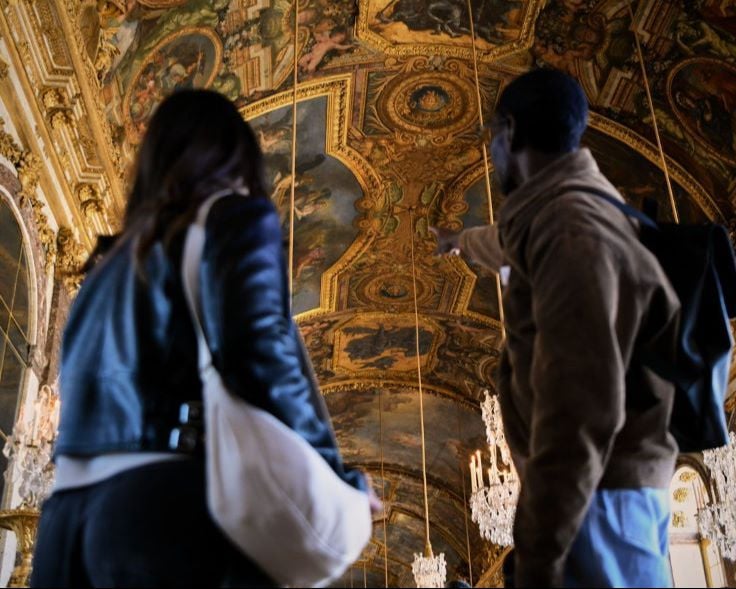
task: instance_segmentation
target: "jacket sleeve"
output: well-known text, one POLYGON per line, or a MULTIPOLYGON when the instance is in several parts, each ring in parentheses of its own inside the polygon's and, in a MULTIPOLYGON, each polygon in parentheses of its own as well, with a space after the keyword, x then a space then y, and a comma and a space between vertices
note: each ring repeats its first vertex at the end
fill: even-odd
POLYGON ((515 524, 516 568, 516 586, 562 586, 566 558, 581 525, 609 458, 615 439, 625 421, 625 376, 627 359, 621 345, 628 337, 620 325, 636 323, 623 316, 618 306, 619 288, 618 260, 614 252, 594 236, 564 229, 530 241, 527 259, 533 296, 532 311, 537 330, 533 343, 533 360, 530 377, 533 402, 529 457, 524 468, 515 524))
POLYGON ((203 313, 209 342, 217 368, 230 391, 241 396, 249 402, 271 413, 309 442, 344 480, 359 489, 366 490, 364 476, 358 471, 345 469, 332 432, 329 416, 323 415, 313 396, 320 393, 313 390, 302 354, 295 325, 289 313, 288 292, 279 217, 271 202, 263 198, 228 197, 214 205, 207 223, 207 236, 202 263, 201 284, 203 313))
POLYGON ((493 272, 498 273, 503 263, 503 256, 499 240, 497 225, 487 225, 483 226, 470 228, 463 230, 460 234, 458 243, 461 251, 464 255, 493 272))

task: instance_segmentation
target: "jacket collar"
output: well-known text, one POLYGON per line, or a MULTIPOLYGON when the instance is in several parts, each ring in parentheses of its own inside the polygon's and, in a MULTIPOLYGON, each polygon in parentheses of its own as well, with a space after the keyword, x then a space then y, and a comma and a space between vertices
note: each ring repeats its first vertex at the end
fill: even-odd
POLYGON ((508 195, 499 211, 499 229, 503 234, 509 225, 518 220, 525 226, 524 219, 530 220, 533 215, 548 202, 561 193, 560 189, 564 183, 584 177, 596 176, 600 174, 597 164, 588 148, 582 148, 564 155, 546 166, 531 178, 508 195))

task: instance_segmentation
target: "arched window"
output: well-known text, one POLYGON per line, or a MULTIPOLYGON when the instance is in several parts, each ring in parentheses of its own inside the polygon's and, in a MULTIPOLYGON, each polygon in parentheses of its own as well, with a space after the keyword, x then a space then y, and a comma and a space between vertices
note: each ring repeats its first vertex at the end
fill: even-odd
POLYGON ((690 466, 683 465, 678 468, 672 480, 670 491, 672 517, 669 530, 670 538, 670 557, 674 583, 674 587, 726 587, 725 573, 723 560, 717 547, 708 540, 701 538, 698 530, 697 513, 700 508, 709 503, 708 491, 699 473, 690 466))
MULTIPOLYGON (((25 246, 21 229, 15 216, 8 203, 0 197, 0 429, 8 435, 12 430, 16 415, 20 392, 23 385, 24 373, 29 361, 30 335, 29 331, 30 319, 29 272, 25 246)), ((4 456, 0 456, 0 472, 5 472, 7 461, 4 456)), ((0 476, 0 498, 4 490, 4 479, 0 476)), ((1 440, 0 447, 5 443, 1 440)))

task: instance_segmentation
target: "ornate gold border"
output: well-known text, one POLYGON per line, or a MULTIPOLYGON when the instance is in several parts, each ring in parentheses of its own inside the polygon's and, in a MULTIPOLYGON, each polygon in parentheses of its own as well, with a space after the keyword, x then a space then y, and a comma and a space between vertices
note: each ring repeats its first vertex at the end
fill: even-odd
MULTIPOLYGON (((662 170, 661 156, 656 146, 646 139, 623 125, 596 113, 590 112, 589 127, 602 132, 609 136, 619 140, 644 157, 662 170)), ((703 186, 688 173, 677 161, 666 155, 667 166, 670 174, 681 187, 685 189, 710 219, 720 222, 725 222, 725 217, 703 186)))
POLYGON ((165 46, 182 37, 188 36, 196 34, 206 37, 211 41, 215 50, 214 65, 213 69, 204 86, 205 88, 210 86, 219 73, 220 68, 222 61, 223 50, 222 43, 220 39, 211 28, 205 27, 188 27, 174 32, 168 35, 158 42, 142 62, 131 77, 123 99, 123 119, 126 130, 130 133, 132 140, 140 140, 139 134, 135 131, 130 123, 130 103, 133 90, 136 86, 141 73, 153 59, 165 46))
MULTIPOLYGON (((366 311, 359 312, 349 312, 345 319, 336 324, 332 330, 334 339, 334 351, 342 349, 342 331, 348 323, 363 322, 375 324, 381 321, 388 322, 398 320, 410 326, 414 324, 414 317, 408 313, 390 313, 383 311, 366 311)), ((425 314, 419 314, 419 321, 420 327, 426 327, 431 333, 433 337, 429 351, 424 355, 427 359, 422 371, 431 372, 437 363, 437 351, 444 341, 446 336, 444 332, 436 322, 429 316, 425 314)), ((341 374, 350 376, 360 374, 362 379, 363 375, 367 378, 379 378, 385 374, 392 374, 399 375, 403 374, 414 375, 416 369, 412 367, 408 370, 378 369, 345 370, 339 366, 337 354, 333 353, 331 369, 335 372, 335 379, 340 378, 341 374)))
MULTIPOLYGON (((360 184, 363 194, 356 202, 356 208, 360 211, 362 203, 380 191, 381 183, 380 179, 366 159, 358 151, 348 146, 348 130, 352 109, 353 91, 353 74, 343 74, 301 84, 297 87, 297 102, 327 96, 327 123, 325 149, 327 154, 337 159, 351 171, 360 184)), ((337 310, 338 281, 339 275, 367 250, 375 238, 371 233, 359 235, 336 262, 321 275, 320 302, 319 307, 297 315, 296 320, 302 321, 337 310)), ((293 90, 288 90, 240 108, 244 119, 249 120, 291 104, 293 99, 293 90)))
POLYGON ((689 125, 680 114, 680 110, 675 103, 672 94, 672 87, 675 77, 686 67, 694 63, 701 63, 705 62, 718 65, 736 75, 736 66, 721 59, 711 57, 701 56, 686 59, 680 62, 671 69, 667 77, 666 86, 667 98, 671 108, 676 117, 688 134, 692 137, 708 152, 722 161, 732 165, 736 165, 736 158, 730 158, 726 157, 711 145, 705 141, 698 135, 692 132, 689 125))
MULTIPOLYGON (((376 378, 372 376, 365 378, 361 376, 360 378, 337 379, 340 377, 335 377, 332 382, 321 385, 321 391, 324 397, 332 394, 345 392, 362 391, 379 388, 385 390, 389 389, 418 390, 417 380, 403 380, 389 377, 383 378, 376 378)), ((459 390, 440 385, 429 381, 432 377, 429 373, 422 385, 423 392, 444 398, 451 402, 462 405, 464 409, 474 412, 480 416, 481 412, 479 402, 466 395, 462 394, 459 390)))
MULTIPOLYGON (((661 169, 661 159, 658 149, 650 142, 627 127, 592 111, 589 120, 589 127, 621 142, 646 159, 661 169)), ((725 222, 725 217, 703 186, 682 166, 670 156, 666 156, 668 169, 672 177, 693 199, 709 218, 721 222, 725 222)), ((483 177, 484 171, 482 161, 467 172, 449 188, 447 198, 453 201, 464 197, 465 192, 476 182, 483 177)))
MULTIPOLYGON (((473 58, 472 47, 438 43, 434 44, 393 44, 371 29, 369 19, 369 5, 372 0, 359 0, 358 19, 356 25, 356 38, 364 42, 368 46, 393 57, 432 56, 452 57, 468 60, 473 58)), ((490 50, 478 50, 478 60, 482 63, 491 63, 517 52, 531 48, 534 38, 534 25, 546 0, 531 0, 526 7, 526 13, 522 22, 519 36, 516 40, 497 46, 490 50)))

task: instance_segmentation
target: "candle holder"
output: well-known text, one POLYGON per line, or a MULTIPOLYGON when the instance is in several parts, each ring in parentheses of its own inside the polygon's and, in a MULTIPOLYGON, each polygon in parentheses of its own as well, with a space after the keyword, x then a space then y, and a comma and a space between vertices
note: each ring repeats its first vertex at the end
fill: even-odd
POLYGON ((13 532, 17 539, 17 552, 20 557, 10 576, 7 587, 28 587, 32 568, 32 560, 40 512, 36 509, 26 509, 19 508, 0 511, 0 527, 13 532))

